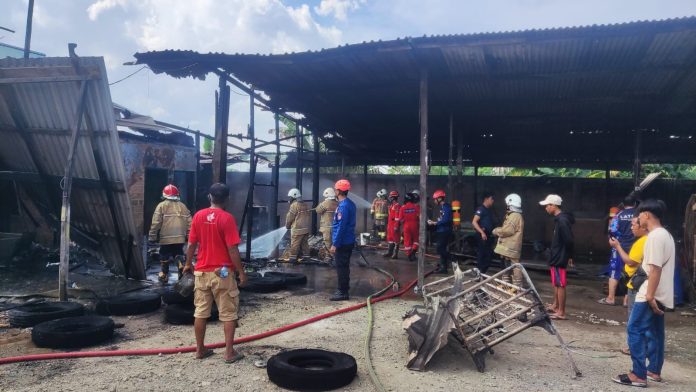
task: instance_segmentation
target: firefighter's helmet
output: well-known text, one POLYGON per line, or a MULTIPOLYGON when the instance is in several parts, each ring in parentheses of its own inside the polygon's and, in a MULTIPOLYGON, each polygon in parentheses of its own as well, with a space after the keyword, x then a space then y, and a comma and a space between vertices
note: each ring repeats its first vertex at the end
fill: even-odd
POLYGON ((294 199, 299 199, 302 197, 301 192, 300 190, 296 188, 291 188, 288 193, 288 197, 294 199))
POLYGON ((387 190, 385 189, 381 189, 377 192, 376 196, 380 198, 386 198, 387 194, 387 190))
POLYGON ((336 198, 334 189, 330 187, 328 188, 326 188, 323 192, 323 197, 326 199, 334 199, 336 198))
POLYGON ((162 194, 162 198, 164 198, 170 200, 179 200, 180 195, 179 191, 177 187, 171 184, 169 184, 163 188, 162 194))
POLYGON ((338 180, 335 184, 335 189, 339 190, 340 191, 348 191, 351 189, 351 185, 349 181, 345 179, 340 179, 342 180, 338 180))
POLYGON ((392 199, 398 199, 399 195, 398 191, 392 191, 390 192, 389 193, 389 198, 392 199))
POLYGON ((517 194, 513 193, 508 195, 505 198, 505 202, 507 206, 511 211, 518 212, 522 213, 522 202, 521 197, 517 194))
POLYGON ((446 194, 444 190, 438 189, 433 194, 433 199, 443 198, 443 200, 446 196, 446 194))

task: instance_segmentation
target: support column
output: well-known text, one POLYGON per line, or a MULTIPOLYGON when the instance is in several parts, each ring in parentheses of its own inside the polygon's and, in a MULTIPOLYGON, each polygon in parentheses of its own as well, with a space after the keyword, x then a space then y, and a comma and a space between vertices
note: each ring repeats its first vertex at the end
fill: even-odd
POLYGON ((60 235, 59 266, 59 301, 68 301, 67 289, 68 287, 69 261, 70 231, 70 204, 75 152, 79 139, 80 128, 85 110, 85 106, 87 91, 87 81, 82 81, 79 94, 79 98, 75 115, 71 124, 71 137, 63 182, 60 235))
POLYGON ((226 183, 227 151, 228 128, 230 99, 230 88, 226 83, 226 79, 221 75, 219 79, 219 90, 215 95, 215 136, 212 162, 213 182, 226 183))
POLYGON ((270 207, 270 222, 269 226, 273 231, 279 227, 279 222, 277 210, 278 210, 279 182, 280 156, 279 117, 278 113, 274 113, 275 131, 275 135, 276 151, 273 170, 272 171, 272 185, 273 183, 272 201, 270 207))
POLYGON ((636 134, 635 140, 634 161, 633 170, 634 190, 639 188, 640 181, 642 165, 642 134, 641 130, 635 130, 636 134))
MULTIPOLYGON (((319 144, 319 139, 316 133, 312 133, 312 141, 314 149, 313 165, 312 174, 312 194, 313 202, 315 207, 319 205, 319 191, 319 173, 320 169, 319 158, 320 151, 319 144)), ((319 216, 315 213, 313 214, 312 227, 312 233, 317 234, 319 216)))
MULTIPOLYGON (((427 196, 427 176, 429 171, 427 158, 428 154, 428 73, 424 67, 420 73, 420 90, 419 109, 420 131, 420 168, 419 191, 421 195, 420 202, 420 208, 421 212, 420 216, 419 235, 421 243, 427 244, 426 240, 427 196)), ((418 250, 418 284, 417 288, 419 293, 424 284, 424 272, 425 250, 426 246, 421 246, 418 250)))
MULTIPOLYGON (((366 201, 368 198, 368 165, 364 165, 363 168, 363 196, 366 201)), ((368 232, 368 211, 365 207, 363 210, 363 232, 368 232)))
POLYGON ((33 18, 34 0, 28 0, 28 6, 27 17, 25 34, 24 55, 24 59, 28 59, 30 52, 30 46, 32 30, 33 18))
POLYGON ((454 167, 453 156, 454 143, 453 134, 453 116, 454 115, 450 114, 449 125, 449 136, 448 159, 448 173, 447 194, 450 200, 454 200, 452 171, 454 167))
POLYGON ((199 207, 198 202, 199 188, 198 190, 199 184, 200 160, 201 140, 200 131, 196 131, 195 136, 196 160, 196 170, 194 174, 194 185, 193 204, 192 208, 195 212, 199 207))
POLYGON ((255 178, 257 162, 255 148, 256 144, 255 139, 254 108, 254 94, 250 94, 250 117, 248 131, 248 135, 250 142, 250 152, 249 157, 250 167, 249 190, 249 196, 247 199, 247 206, 248 216, 246 234, 246 260, 251 261, 251 245, 253 234, 253 219, 254 211, 253 207, 255 178))
POLYGON ((295 187, 301 191, 302 191, 302 183, 303 161, 303 140, 301 128, 298 122, 295 122, 296 132, 296 182, 295 187))
POLYGON ((463 171, 464 173, 463 164, 463 134, 461 130, 460 130, 457 135, 457 190, 456 195, 457 199, 461 202, 463 194, 462 188, 463 186, 463 171))
POLYGON ((473 194, 473 206, 474 212, 478 206, 478 198, 479 200, 478 193, 478 177, 479 169, 478 165, 474 165, 473 194))

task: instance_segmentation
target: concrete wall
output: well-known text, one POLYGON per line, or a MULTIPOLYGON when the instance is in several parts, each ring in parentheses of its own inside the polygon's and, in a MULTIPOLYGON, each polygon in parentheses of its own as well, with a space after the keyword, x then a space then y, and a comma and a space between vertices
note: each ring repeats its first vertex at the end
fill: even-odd
MULTIPOLYGON (((502 221, 505 210, 503 198, 512 191, 521 195, 526 223, 525 241, 549 241, 554 222, 537 203, 549 193, 557 193, 564 198, 564 209, 573 213, 577 220, 574 227, 579 257, 584 260, 595 262, 604 262, 608 254, 606 231, 609 207, 620 203, 633 187, 631 180, 603 179, 504 177, 479 177, 477 187, 479 196, 485 191, 493 192, 498 199, 493 209, 502 221)), ((644 193, 645 197, 662 198, 669 208, 667 222, 673 234, 681 238, 684 210, 691 194, 696 193, 696 181, 666 180, 656 180, 644 193)), ((418 187, 418 176, 368 175, 367 200, 371 202, 376 192, 382 188, 402 192, 418 187)), ((247 173, 227 173, 232 192, 229 210, 241 220, 248 188, 249 178, 247 173)), ((454 196, 462 202, 462 221, 469 220, 478 202, 474 204, 474 177, 463 177, 459 187, 455 179, 454 196)), ((288 190, 295 185, 295 172, 281 173, 279 199, 285 201, 288 190)), ((258 205, 270 205, 272 188, 258 188, 253 202, 258 205)), ((438 188, 447 189, 447 176, 430 176, 428 180, 429 193, 438 188)), ((347 175, 357 196, 365 197, 362 175, 347 175)), ((320 195, 324 188, 332 186, 338 176, 321 174, 320 179, 320 195)), ((311 174, 306 174, 303 180, 303 193, 306 199, 311 199, 311 174)), ((271 183, 270 173, 258 173, 256 183, 271 183)), ((278 209, 282 225, 289 204, 281 203, 278 209)), ((357 229, 362 232, 364 225, 364 215, 359 209, 357 229)))
POLYGON ((130 199, 137 233, 143 233, 145 198, 145 170, 150 168, 155 169, 165 169, 171 172, 176 171, 183 171, 196 172, 196 159, 195 148, 182 146, 147 142, 122 138, 120 142, 126 178, 126 186, 130 199))

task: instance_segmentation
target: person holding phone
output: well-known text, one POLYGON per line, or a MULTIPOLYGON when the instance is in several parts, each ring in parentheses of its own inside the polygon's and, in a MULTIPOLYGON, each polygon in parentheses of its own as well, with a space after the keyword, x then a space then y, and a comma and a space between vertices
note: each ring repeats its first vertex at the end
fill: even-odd
POLYGON ((666 212, 666 207, 663 200, 643 200, 638 209, 640 223, 645 225, 648 231, 641 268, 645 273, 647 279, 640 283, 633 308, 627 325, 628 341, 632 362, 632 371, 618 375, 612 381, 625 385, 640 387, 647 387, 647 381, 662 382, 661 372, 664 359, 664 349, 665 331, 664 310, 674 308, 675 243, 671 235, 661 224, 666 212), (646 357, 649 362, 646 367, 646 357))

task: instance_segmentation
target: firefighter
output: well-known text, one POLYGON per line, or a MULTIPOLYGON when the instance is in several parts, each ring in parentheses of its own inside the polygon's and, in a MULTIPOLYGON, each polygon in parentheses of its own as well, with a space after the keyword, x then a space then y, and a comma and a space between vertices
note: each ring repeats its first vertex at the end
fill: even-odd
POLYGON ((324 246, 319 253, 321 258, 326 261, 330 262, 332 259, 331 255, 329 251, 332 245, 332 233, 333 217, 338 205, 334 189, 330 187, 325 189, 323 193, 324 201, 317 206, 315 210, 320 219, 320 226, 319 230, 323 236, 324 246))
POLYGON ((176 186, 169 184, 163 188, 162 195, 163 201, 158 204, 154 212, 148 237, 149 246, 154 246, 155 243, 159 242, 160 248, 159 252, 160 258, 161 270, 158 275, 159 282, 167 283, 169 276, 169 265, 171 261, 176 259, 179 272, 179 278, 181 278, 184 265, 184 245, 186 242, 191 223, 191 213, 184 203, 180 202, 180 193, 176 186))
POLYGON ((285 228, 291 231, 291 243, 290 248, 286 250, 284 259, 292 263, 296 263, 300 254, 304 257, 309 257, 309 246, 308 242, 311 217, 311 213, 307 206, 302 200, 300 189, 294 188, 288 192, 288 197, 291 204, 287 214, 285 228))
POLYGON ((447 264, 448 262, 449 256, 447 248, 452 231, 452 210, 450 204, 446 202, 446 195, 443 190, 437 189, 433 195, 433 201, 439 209, 438 217, 436 221, 428 220, 428 224, 435 227, 435 236, 437 244, 437 251, 440 257, 439 267, 434 273, 446 274, 448 270, 447 264))
POLYGON ((373 232, 376 232, 381 240, 385 240, 386 233, 385 232, 386 226, 388 202, 387 201, 387 193, 386 189, 380 189, 377 193, 375 198, 372 203, 370 213, 373 219, 373 232))
MULTIPOLYGON (((524 220, 522 214, 522 201, 520 195, 512 193, 506 196, 505 201, 507 209, 506 215, 503 223, 501 227, 495 228, 492 232, 498 239, 494 252, 500 255, 508 268, 513 263, 520 263, 524 224, 524 220)), ((521 269, 515 268, 511 277, 509 272, 503 276, 503 280, 509 283, 512 283, 519 287, 522 287, 524 280, 521 269)))
POLYGON ((399 195, 398 191, 391 191, 388 196, 389 205, 388 209, 387 226, 387 233, 386 235, 389 247, 387 252, 383 254, 383 257, 388 258, 397 259, 401 237, 399 227, 398 219, 400 208, 401 207, 398 201, 399 195))
POLYGON ((405 203, 400 209, 398 221, 402 228, 404 244, 404 250, 408 257, 409 261, 415 261, 415 255, 419 246, 419 230, 420 208, 417 204, 418 198, 418 191, 415 190, 405 194, 405 203))

